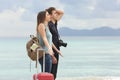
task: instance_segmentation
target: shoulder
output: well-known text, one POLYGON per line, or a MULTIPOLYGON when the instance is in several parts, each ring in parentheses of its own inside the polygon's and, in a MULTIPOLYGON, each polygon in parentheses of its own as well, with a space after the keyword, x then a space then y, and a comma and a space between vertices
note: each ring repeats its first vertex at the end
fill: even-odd
POLYGON ((45 27, 43 23, 41 23, 38 25, 38 29, 42 29, 40 28, 44 29, 45 27))
POLYGON ((48 24, 48 26, 50 30, 53 29, 54 25, 52 21, 49 21, 48 24))
POLYGON ((48 27, 49 26, 53 25, 52 21, 49 21, 48 23, 48 27))

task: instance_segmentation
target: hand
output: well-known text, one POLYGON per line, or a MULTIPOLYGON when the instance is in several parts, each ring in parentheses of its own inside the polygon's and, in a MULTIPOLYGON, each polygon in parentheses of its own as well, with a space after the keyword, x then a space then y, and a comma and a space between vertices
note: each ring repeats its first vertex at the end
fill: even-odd
POLYGON ((62 58, 63 56, 60 50, 59 49, 58 53, 62 58))
POLYGON ((53 54, 54 54, 52 48, 50 48, 49 47, 48 52, 50 55, 52 59, 52 63, 55 64, 57 63, 57 60, 53 54))
POLYGON ((49 48, 48 51, 48 53, 52 56, 54 54, 52 48, 49 48))
POLYGON ((53 64, 57 64, 57 60, 54 55, 50 56, 52 57, 52 62, 53 64))

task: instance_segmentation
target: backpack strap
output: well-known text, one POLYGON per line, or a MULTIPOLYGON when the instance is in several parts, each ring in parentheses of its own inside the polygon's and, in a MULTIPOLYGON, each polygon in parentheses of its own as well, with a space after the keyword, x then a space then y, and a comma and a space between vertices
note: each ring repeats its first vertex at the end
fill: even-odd
POLYGON ((30 73, 31 71, 31 58, 30 60, 30 73))

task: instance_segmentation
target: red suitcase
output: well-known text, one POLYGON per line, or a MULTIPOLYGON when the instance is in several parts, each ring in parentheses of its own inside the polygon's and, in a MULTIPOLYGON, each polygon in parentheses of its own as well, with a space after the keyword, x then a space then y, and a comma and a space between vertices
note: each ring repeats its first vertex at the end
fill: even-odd
POLYGON ((44 52, 43 59, 43 72, 42 73, 38 73, 38 59, 39 53, 38 55, 39 50, 44 50, 42 49, 37 49, 37 76, 35 73, 33 76, 33 80, 54 80, 54 78, 53 74, 46 72, 45 71, 45 54, 44 52))
POLYGON ((38 73, 36 77, 36 74, 33 75, 33 79, 35 80, 54 80, 53 75, 50 73, 38 73), (36 78, 37 78, 38 79, 36 79, 36 78))

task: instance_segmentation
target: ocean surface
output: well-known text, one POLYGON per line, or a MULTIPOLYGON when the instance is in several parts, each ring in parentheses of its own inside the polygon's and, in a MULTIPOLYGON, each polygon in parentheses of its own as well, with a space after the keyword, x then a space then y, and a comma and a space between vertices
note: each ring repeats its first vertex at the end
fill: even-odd
MULTIPOLYGON (((67 47, 61 47, 61 51, 64 57, 60 57, 58 71, 58 78, 63 77, 78 77, 97 76, 102 76, 100 77, 109 76, 116 76, 116 77, 120 76, 120 37, 62 37, 63 41, 68 43, 67 47)), ((28 38, 0 38, 0 80, 32 80, 32 75, 37 72, 36 71, 35 66, 35 62, 32 61, 31 64, 31 73, 30 70, 30 60, 27 55, 26 48, 26 42, 30 39, 28 38)), ((39 65, 39 72, 41 71, 39 65)))

